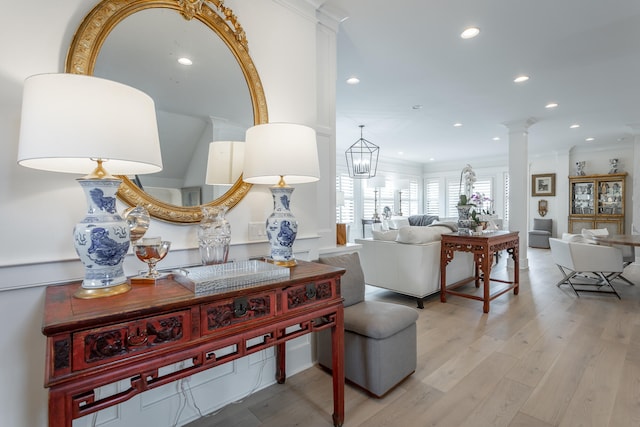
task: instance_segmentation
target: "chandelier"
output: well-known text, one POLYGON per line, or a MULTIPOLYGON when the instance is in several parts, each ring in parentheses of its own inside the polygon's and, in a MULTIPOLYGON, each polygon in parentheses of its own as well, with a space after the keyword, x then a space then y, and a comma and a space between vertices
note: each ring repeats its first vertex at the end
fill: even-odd
POLYGON ((348 148, 345 153, 350 178, 363 179, 367 179, 375 176, 377 168, 379 150, 378 146, 366 140, 362 136, 364 125, 359 125, 361 132, 361 138, 348 148))

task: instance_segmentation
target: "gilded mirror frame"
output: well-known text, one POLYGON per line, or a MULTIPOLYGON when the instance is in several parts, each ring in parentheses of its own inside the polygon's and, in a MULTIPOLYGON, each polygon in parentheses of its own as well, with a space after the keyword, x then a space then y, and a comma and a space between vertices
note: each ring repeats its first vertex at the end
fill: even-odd
MULTIPOLYGON (((67 55, 65 70, 68 73, 92 75, 100 49, 110 32, 124 19, 134 13, 150 8, 164 8, 174 10, 188 20, 196 19, 204 24, 220 37, 229 48, 238 62, 247 83, 251 99, 255 124, 267 123, 268 119, 266 100, 260 78, 248 52, 248 46, 245 33, 232 11, 223 4, 223 0, 146 0, 103 0, 95 6, 85 18, 76 32, 67 55)), ((201 206, 186 207, 168 204, 152 197, 142 190, 126 176, 119 176, 123 181, 118 192, 118 197, 129 206, 143 205, 154 218, 173 223, 185 224, 199 222, 202 218, 201 206)), ((252 185, 243 181, 241 176, 223 196, 203 206, 225 206, 231 209, 247 194, 252 185)))

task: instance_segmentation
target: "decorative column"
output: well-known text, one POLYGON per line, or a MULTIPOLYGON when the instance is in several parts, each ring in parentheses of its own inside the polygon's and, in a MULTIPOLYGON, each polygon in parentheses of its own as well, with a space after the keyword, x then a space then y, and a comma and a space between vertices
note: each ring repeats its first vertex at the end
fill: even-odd
MULTIPOLYGON (((337 158, 344 160, 344 154, 336 156, 336 111, 337 51, 337 39, 341 21, 347 20, 347 15, 337 7, 332 8, 320 2, 308 2, 316 5, 315 16, 316 22, 316 84, 317 122, 316 130, 319 155, 321 179, 317 184, 317 206, 322 208, 317 211, 317 231, 320 238, 318 248, 325 248, 336 247, 336 211, 335 207, 336 195, 336 186, 335 179, 337 158)), ((284 4, 294 3, 288 1, 284 4)))
POLYGON ((509 231, 519 231, 519 269, 528 269, 528 260, 527 256, 528 238, 529 187, 528 182, 529 171, 528 156, 528 128, 537 122, 533 117, 528 119, 502 123, 508 129, 509 143, 509 231))

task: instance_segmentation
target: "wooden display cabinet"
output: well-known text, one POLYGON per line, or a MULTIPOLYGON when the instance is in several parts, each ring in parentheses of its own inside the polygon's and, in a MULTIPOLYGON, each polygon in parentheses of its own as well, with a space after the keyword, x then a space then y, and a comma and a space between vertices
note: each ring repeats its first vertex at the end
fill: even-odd
POLYGON ((569 209, 569 233, 580 234, 583 228, 589 229, 606 228, 610 234, 624 234, 625 202, 625 183, 627 172, 618 174, 574 176, 569 177, 570 204, 569 209))

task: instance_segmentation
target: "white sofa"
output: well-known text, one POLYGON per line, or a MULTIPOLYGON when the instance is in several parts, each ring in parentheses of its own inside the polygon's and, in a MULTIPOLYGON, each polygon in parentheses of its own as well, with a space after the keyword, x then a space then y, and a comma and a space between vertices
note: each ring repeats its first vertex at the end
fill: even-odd
MULTIPOLYGON (((356 244, 363 245, 359 252, 366 284, 386 289, 409 296, 415 297, 419 308, 423 308, 423 298, 440 290, 440 234, 453 232, 445 226, 436 226, 432 225, 425 227, 415 226, 403 227, 398 230, 392 230, 374 234, 378 239, 355 239, 356 244)), ((447 285, 451 284, 473 276, 473 257, 472 253, 456 252, 455 257, 447 266, 447 285)))

